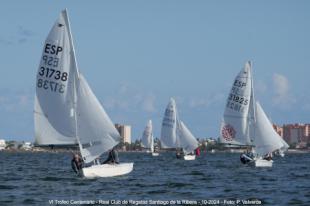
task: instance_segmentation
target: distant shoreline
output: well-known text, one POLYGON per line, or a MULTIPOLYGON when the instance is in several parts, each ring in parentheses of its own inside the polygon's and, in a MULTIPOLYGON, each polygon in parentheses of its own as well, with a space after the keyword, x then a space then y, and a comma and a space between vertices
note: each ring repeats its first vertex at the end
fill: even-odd
MULTIPOLYGON (((8 149, 0 150, 0 152, 15 153, 72 153, 78 153, 79 151, 80 150, 70 149, 62 149, 56 148, 58 149, 37 148, 34 148, 29 150, 19 149, 8 149)), ((240 153, 243 151, 241 150, 215 150, 212 152, 211 150, 209 151, 202 150, 201 152, 204 153, 240 153)), ((296 154, 301 154, 310 153, 310 149, 287 149, 289 150, 285 153, 296 154)), ((120 150, 117 152, 122 153, 146 153, 146 151, 142 151, 136 150, 124 151, 120 150)), ((174 151, 161 150, 160 153, 172 152, 174 151)))

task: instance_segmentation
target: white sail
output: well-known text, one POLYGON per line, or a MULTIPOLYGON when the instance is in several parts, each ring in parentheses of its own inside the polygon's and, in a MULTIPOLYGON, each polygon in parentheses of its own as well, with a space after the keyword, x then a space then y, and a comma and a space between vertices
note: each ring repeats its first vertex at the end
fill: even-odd
POLYGON ((47 145, 51 144, 55 145, 72 144, 76 144, 75 123, 75 119, 73 110, 74 106, 74 86, 78 76, 73 46, 66 11, 63 11, 57 20, 46 38, 40 63, 37 74, 35 104, 34 112, 35 130, 35 142, 39 145, 47 145))
POLYGON ((172 98, 171 98, 169 103, 166 108, 162 124, 161 133, 161 146, 164 148, 175 148, 176 146, 176 123, 177 117, 176 104, 174 99, 172 98))
POLYGON ((253 111, 253 105, 252 103, 253 99, 252 82, 251 67, 251 63, 247 62, 244 67, 239 73, 235 79, 228 97, 227 102, 225 107, 224 116, 221 124, 220 135, 220 140, 222 143, 242 145, 247 145, 251 144, 249 127, 250 123, 250 119, 254 117, 251 115, 251 111, 253 111))
POLYGON ((144 130, 141 141, 143 147, 146 148, 151 148, 152 140, 152 122, 153 121, 149 120, 144 130))
POLYGON ((284 151, 288 150, 289 146, 283 138, 281 138, 282 145, 281 150, 284 151))
POLYGON ((88 163, 92 161, 98 157, 103 153, 107 151, 112 148, 120 142, 120 136, 114 125, 93 93, 87 82, 84 77, 80 74, 79 85, 77 92, 77 112, 78 136, 80 143, 80 147, 82 156, 85 162, 88 163))
POLYGON ((198 142, 196 138, 193 135, 182 121, 179 121, 177 129, 177 135, 179 146, 179 147, 183 148, 184 153, 187 154, 188 154, 195 150, 198 146, 198 142))
POLYGON ((283 145, 281 138, 276 132, 273 128, 272 125, 266 115, 261 106, 257 101, 256 104, 256 114, 255 135, 254 141, 255 149, 255 153, 259 155, 259 156, 263 156, 276 150, 281 148, 283 145))
POLYGON ((150 149, 153 154, 154 151, 154 138, 152 134, 151 136, 151 140, 150 149))

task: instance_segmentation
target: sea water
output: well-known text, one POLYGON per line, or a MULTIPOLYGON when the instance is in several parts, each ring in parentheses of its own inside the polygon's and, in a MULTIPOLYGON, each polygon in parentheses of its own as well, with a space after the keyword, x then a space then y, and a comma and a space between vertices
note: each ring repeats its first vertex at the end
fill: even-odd
POLYGON ((280 205, 310 205, 310 154, 287 154, 284 158, 276 157, 272 168, 258 168, 242 165, 239 160, 239 154, 227 153, 203 153, 194 161, 187 161, 176 159, 173 152, 162 153, 157 157, 153 157, 149 154, 138 152, 127 152, 119 153, 120 161, 125 162, 134 162, 134 169, 130 174, 112 178, 84 179, 75 175, 71 168, 71 153, 53 153, 9 152, 1 151, 0 156, 0 205, 280 205))

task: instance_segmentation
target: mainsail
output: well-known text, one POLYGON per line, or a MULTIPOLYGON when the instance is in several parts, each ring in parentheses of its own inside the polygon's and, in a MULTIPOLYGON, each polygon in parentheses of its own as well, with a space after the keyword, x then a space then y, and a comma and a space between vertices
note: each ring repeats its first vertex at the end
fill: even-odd
POLYGON ((161 146, 164 148, 175 148, 176 144, 176 125, 177 117, 176 104, 174 99, 172 98, 171 98, 166 108, 162 124, 161 133, 161 146))
POLYGON ((149 120, 144 130, 142 137, 142 142, 141 142, 143 147, 146 148, 151 148, 152 140, 152 122, 153 121, 149 120))
POLYGON ((251 111, 253 111, 253 98, 251 68, 251 63, 247 62, 244 67, 239 73, 235 79, 228 97, 221 126, 220 133, 220 140, 222 143, 238 145, 251 145, 250 134, 250 130, 249 126, 251 123, 251 118, 253 118, 253 115, 251 115, 251 111))
POLYGON ((66 10, 64 10, 54 25, 46 40, 37 76, 37 82, 35 102, 35 124, 36 142, 40 145, 74 144, 79 143, 81 154, 85 162, 88 163, 92 161, 108 150, 115 146, 120 140, 120 136, 113 124, 89 86, 84 77, 79 73, 75 57, 75 53, 70 29, 70 25, 66 10))
POLYGON ((74 50, 68 24, 66 11, 63 11, 57 20, 46 38, 40 63, 37 74, 36 83, 36 90, 34 114, 35 130, 35 142, 39 145, 57 145, 76 144, 75 123, 75 117, 73 112, 74 104, 74 96, 75 90, 74 85, 78 78, 77 67, 74 55, 74 50))

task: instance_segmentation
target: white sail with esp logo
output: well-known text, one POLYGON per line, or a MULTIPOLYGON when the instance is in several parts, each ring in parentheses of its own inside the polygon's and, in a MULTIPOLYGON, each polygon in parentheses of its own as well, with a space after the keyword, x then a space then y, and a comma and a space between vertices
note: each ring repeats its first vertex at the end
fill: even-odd
POLYGON ((231 144, 236 145, 250 145, 249 130, 250 109, 252 101, 251 102, 252 94, 252 84, 251 67, 251 63, 247 62, 244 67, 239 73, 235 79, 228 97, 225 108, 223 119, 221 124, 220 133, 220 139, 221 143, 231 144))
MULTIPOLYGON (((92 91, 84 77, 79 73, 70 29, 70 25, 66 9, 60 15, 49 34, 46 40, 37 76, 34 119, 35 117, 35 123, 36 143, 40 145, 55 145, 74 144, 78 143, 82 157, 85 163, 89 163, 93 161, 105 152, 117 145, 120 140, 120 136, 109 117, 92 91)), ((83 175, 88 178, 116 176, 126 174, 132 171, 133 167, 133 163, 123 163, 116 165, 94 165, 82 168, 83 175)))
POLYGON ((78 76, 77 67, 74 55, 74 50, 69 31, 66 12, 62 12, 49 33, 48 37, 46 38, 40 63, 37 74, 36 83, 36 90, 34 114, 35 130, 35 141, 37 145, 70 145, 77 144, 75 124, 75 118, 73 110, 74 106, 75 83, 77 82, 78 76))
POLYGON ((251 146, 256 156, 253 160, 256 166, 272 166, 272 161, 261 159, 265 156, 277 150, 282 151, 289 147, 287 144, 276 132, 259 103, 255 101, 254 97, 253 80, 251 72, 251 63, 247 62, 244 67, 239 73, 235 80, 228 98, 224 113, 224 117, 221 126, 220 141, 225 144, 251 146))

